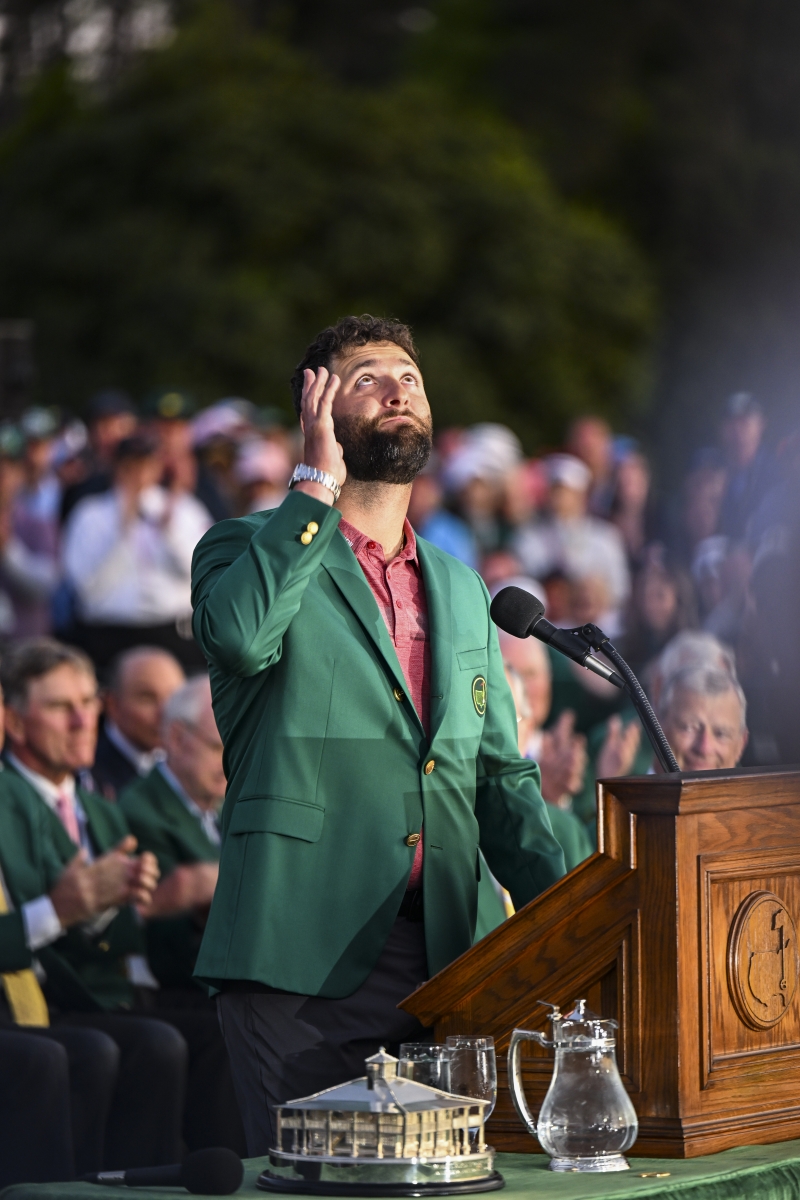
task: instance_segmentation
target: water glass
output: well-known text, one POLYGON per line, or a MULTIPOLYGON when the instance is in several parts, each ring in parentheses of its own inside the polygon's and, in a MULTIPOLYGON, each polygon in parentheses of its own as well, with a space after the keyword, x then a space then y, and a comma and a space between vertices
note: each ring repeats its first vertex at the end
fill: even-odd
POLYGON ((400 1044, 397 1075, 450 1093, 450 1051, 447 1046, 436 1043, 417 1042, 400 1044))
MULTIPOLYGON (((465 1035, 452 1035, 447 1037, 446 1044, 450 1052, 450 1077, 452 1093, 489 1102, 483 1109, 483 1120, 487 1121, 495 1107, 497 1096, 497 1071, 493 1037, 476 1037, 465 1035)), ((477 1112, 470 1132, 473 1140, 477 1134, 480 1119, 477 1112)))

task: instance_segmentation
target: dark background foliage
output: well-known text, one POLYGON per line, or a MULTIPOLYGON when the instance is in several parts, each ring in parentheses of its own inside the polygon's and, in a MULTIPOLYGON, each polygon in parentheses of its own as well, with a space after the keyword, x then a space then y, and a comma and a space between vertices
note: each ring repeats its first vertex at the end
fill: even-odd
POLYGON ((410 319, 419 335, 439 420, 505 419, 534 447, 557 439, 571 413, 594 409, 644 433, 669 464, 680 462, 684 447, 710 435, 727 392, 747 387, 760 392, 778 430, 794 420, 800 352, 796 330, 800 306, 800 10, 788 0, 602 0, 440 0, 423 8, 364 0, 230 0, 172 9, 178 37, 163 50, 133 53, 125 0, 117 0, 105 47, 88 84, 76 83, 69 48, 69 6, 6 0, 4 139, 0 164, 0 314, 36 319, 40 398, 79 405, 93 386, 115 379, 138 391, 165 381, 191 386, 206 400, 231 390, 285 405, 285 378, 309 335, 345 310, 373 309, 410 319))

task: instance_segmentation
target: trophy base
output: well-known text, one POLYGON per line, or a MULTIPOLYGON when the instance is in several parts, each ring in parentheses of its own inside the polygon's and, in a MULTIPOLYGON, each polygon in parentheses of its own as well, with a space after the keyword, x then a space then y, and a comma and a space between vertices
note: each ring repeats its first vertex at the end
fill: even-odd
POLYGON ((625 1157, 621 1154, 579 1157, 562 1157, 552 1158, 549 1164, 549 1170, 558 1172, 603 1173, 624 1171, 630 1169, 630 1165, 625 1157))
POLYGON ((271 1151, 268 1166, 257 1179, 257 1188, 267 1192, 333 1196, 406 1197, 440 1196, 485 1192, 503 1188, 505 1180, 493 1167, 494 1151, 488 1146, 483 1153, 412 1159, 346 1159, 327 1157, 316 1158, 271 1151))
POLYGON ((257 1179, 257 1187, 263 1191, 277 1193, 295 1193, 304 1195, 414 1197, 452 1195, 487 1192, 503 1188, 506 1184, 503 1176, 496 1171, 484 1179, 454 1181, 447 1183, 341 1183, 330 1181, 309 1181, 276 1176, 265 1170, 257 1179))

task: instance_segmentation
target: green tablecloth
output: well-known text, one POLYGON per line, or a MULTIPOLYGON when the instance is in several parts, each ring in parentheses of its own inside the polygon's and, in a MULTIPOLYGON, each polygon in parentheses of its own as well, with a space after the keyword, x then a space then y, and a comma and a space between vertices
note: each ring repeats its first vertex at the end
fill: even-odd
MULTIPOLYGON (((761 1200, 797 1200, 800 1196, 800 1140, 758 1147, 743 1147, 715 1155, 687 1160, 631 1158, 631 1171, 609 1175, 556 1174, 547 1170, 547 1158, 542 1155, 498 1154, 496 1165, 505 1178, 504 1200, 612 1200, 629 1200, 633 1197, 691 1197, 695 1200, 730 1200, 746 1197, 761 1200), (667 1177, 657 1178, 643 1173, 668 1172, 667 1177)), ((173 1200, 188 1193, 175 1189, 119 1189, 74 1183, 70 1184, 13 1185, 0 1193, 1 1200, 124 1200, 124 1194, 146 1196, 154 1200, 173 1200)), ((244 1185, 237 1196, 240 1200, 264 1200, 267 1194, 256 1190, 255 1180, 267 1163, 264 1159, 248 1160, 244 1185)))
MULTIPOLYGON (((760 1200, 798 1200, 800 1196, 800 1140, 758 1147, 742 1147, 715 1155, 687 1160, 631 1158, 631 1171, 607 1175, 563 1174, 547 1171, 547 1159, 544 1155, 498 1154, 496 1164, 507 1183, 501 1195, 506 1200, 628 1200, 634 1197, 690 1197, 694 1200, 731 1200, 745 1197, 760 1200), (656 1178, 646 1172, 669 1172, 666 1177, 656 1178)), ((79 1184, 53 1184, 13 1185, 0 1193, 1 1200, 124 1200, 125 1195, 147 1197, 153 1200, 173 1200, 188 1193, 178 1189, 122 1189, 79 1184)), ((238 1200, 266 1200, 267 1193, 256 1190, 255 1179, 268 1162, 264 1159, 247 1160, 244 1185, 237 1195, 238 1200)))

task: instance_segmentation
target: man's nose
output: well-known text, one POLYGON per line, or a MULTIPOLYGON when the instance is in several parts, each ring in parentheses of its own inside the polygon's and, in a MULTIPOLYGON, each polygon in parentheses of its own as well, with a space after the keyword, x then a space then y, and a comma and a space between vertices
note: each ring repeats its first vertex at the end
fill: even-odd
POLYGON ((713 739, 710 731, 707 726, 702 725, 698 730, 694 740, 693 749, 696 754, 704 756, 708 756, 711 752, 713 747, 713 739))
POLYGON ((383 401, 387 406, 396 407, 404 407, 409 405, 410 401, 410 396, 406 387, 401 381, 391 378, 384 390, 383 401))

